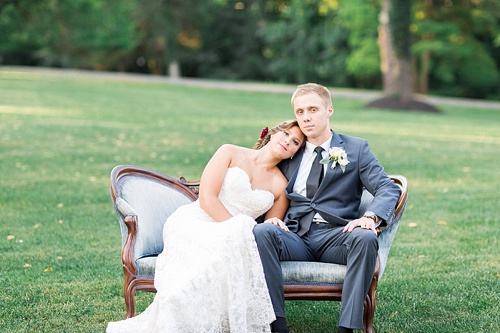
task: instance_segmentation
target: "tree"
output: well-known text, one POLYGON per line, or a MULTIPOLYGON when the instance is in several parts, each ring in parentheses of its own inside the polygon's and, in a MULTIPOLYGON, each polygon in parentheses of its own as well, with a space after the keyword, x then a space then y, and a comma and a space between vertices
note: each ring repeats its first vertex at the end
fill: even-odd
POLYGON ((410 66, 410 61, 411 49, 410 51, 411 41, 410 27, 411 17, 411 0, 392 0, 389 9, 389 19, 390 37, 399 67, 399 84, 396 86, 398 91, 390 92, 399 95, 400 102, 404 105, 409 104, 412 99, 413 91, 410 66))
POLYGON ((10 63, 99 69, 115 69, 124 55, 128 53, 135 45, 135 24, 131 17, 135 2, 129 2, 98 0, 71 0, 25 1, 19 0, 6 5, 0 13, 0 29, 2 33, 0 47, 0 51, 10 63))
POLYGON ((5 64, 83 68, 103 70, 137 71, 162 75, 287 82, 292 83, 313 81, 327 85, 376 89, 383 86, 386 100, 404 104, 413 103, 412 86, 415 92, 466 97, 500 99, 500 2, 496 0, 253 0, 131 0, 127 1, 109 0, 0 0, 0 61, 5 64))
POLYGON ((33 65, 37 65, 37 60, 34 54, 33 50, 38 50, 42 45, 42 40, 37 34, 37 29, 33 29, 31 23, 36 17, 34 14, 35 10, 43 12, 44 7, 41 4, 42 0, 0 0, 0 63, 14 64, 33 65))
POLYGON ((206 77, 228 79, 265 79, 261 74, 265 67, 262 61, 261 42, 257 35, 260 11, 258 4, 261 0, 216 0, 208 1, 186 0, 152 0, 143 2, 138 13, 143 39, 137 55, 148 70, 159 75, 167 74, 173 77, 183 76, 206 77))
POLYGON ((346 60, 346 71, 355 78, 354 83, 357 87, 367 87, 374 88, 379 87, 381 83, 380 72, 380 56, 379 47, 377 44, 377 17, 379 10, 378 1, 354 0, 340 0, 338 14, 340 24, 348 30, 348 45, 349 51, 346 60))
POLYGON ((430 0, 425 0, 416 3, 414 8, 415 22, 412 26, 412 31, 415 41, 412 51, 416 58, 415 64, 416 80, 418 92, 425 93, 430 89, 441 94, 469 97, 484 98, 499 91, 500 71, 500 42, 495 42, 500 34, 500 2, 493 0, 467 1, 448 1, 443 3, 430 0))
POLYGON ((133 70, 143 71, 159 75, 168 75, 175 78, 176 77, 182 76, 181 65, 183 48, 196 49, 200 47, 201 43, 198 36, 199 32, 197 21, 199 19, 198 12, 199 7, 205 8, 205 2, 198 5, 191 0, 149 0, 140 2, 135 15, 138 25, 141 37, 138 47, 134 50, 133 55, 137 60, 136 65, 138 66, 133 66, 133 70))
POLYGON ((291 0, 286 4, 282 4, 276 19, 266 24, 261 30, 261 34, 266 43, 264 53, 269 62, 268 69, 268 74, 271 79, 283 82, 301 82, 314 81, 320 83, 339 86, 348 86, 349 78, 345 70, 345 62, 349 52, 347 44, 348 31, 342 26, 338 24, 338 1, 324 0, 291 0))
POLYGON ((379 43, 381 58, 381 69, 383 76, 383 97, 369 103, 369 107, 418 110, 431 111, 437 111, 437 109, 429 104, 420 102, 413 99, 413 91, 411 67, 411 36, 410 32, 411 12, 412 0, 382 0, 382 5, 380 15, 379 43))
POLYGON ((266 74, 266 59, 263 54, 264 42, 262 37, 259 33, 259 28, 265 20, 265 5, 262 0, 217 0, 214 6, 207 9, 200 34, 204 46, 191 54, 194 75, 213 78, 230 79, 265 80, 269 77, 266 74))

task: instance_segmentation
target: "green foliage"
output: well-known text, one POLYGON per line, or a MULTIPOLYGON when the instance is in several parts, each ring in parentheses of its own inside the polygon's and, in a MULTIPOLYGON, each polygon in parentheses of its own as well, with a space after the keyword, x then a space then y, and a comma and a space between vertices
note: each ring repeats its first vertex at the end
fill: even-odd
POLYGON ((151 72, 157 74, 168 74, 169 63, 176 61, 180 66, 182 76, 233 79, 262 80, 266 78, 263 74, 265 70, 264 58, 262 54, 262 42, 257 33, 262 13, 259 1, 252 0, 240 1, 231 0, 219 1, 206 1, 202 2, 194 0, 178 1, 144 1, 137 12, 139 27, 143 37, 133 55, 138 59, 135 67, 132 63, 128 69, 135 71, 151 72))
POLYGON ((377 43, 378 25, 378 21, 377 17, 379 9, 372 1, 358 0, 342 0, 339 5, 339 16, 342 26, 345 26, 349 31, 349 35, 348 40, 351 51, 346 60, 346 68, 349 74, 352 74, 358 80, 358 86, 364 85, 372 87, 380 85, 380 51, 377 43))
POLYGON ((312 0, 306 1, 292 0, 285 8, 277 19, 264 26, 260 33, 266 42, 264 53, 269 62, 268 75, 275 80, 283 82, 301 82, 312 81, 339 86, 346 86, 348 78, 344 69, 345 63, 348 54, 345 46, 348 33, 340 25, 335 24, 338 18, 336 7, 326 6, 324 0, 312 0))
POLYGON ((393 48, 398 56, 404 59, 410 59, 411 36, 410 31, 411 18, 412 0, 390 0, 389 21, 389 26, 392 37, 393 48))
MULTIPOLYGON (((464 88, 470 89, 474 89, 478 92, 491 87, 496 87, 499 83, 499 73, 495 69, 495 64, 493 60, 482 47, 482 45, 475 43, 476 45, 474 55, 465 59, 464 58, 462 70, 459 74, 461 76, 459 81, 463 84, 464 88)), ((476 95, 475 93, 471 93, 471 95, 476 95)))
MULTIPOLYGON (((359 84, 360 86, 367 83, 377 82, 379 81, 378 76, 380 72, 380 54, 378 46, 372 40, 366 39, 359 45, 357 49, 352 52, 347 60, 346 59, 347 70, 355 75, 359 80, 359 84)), ((368 87, 373 87, 373 84, 367 84, 368 87)))
POLYGON ((7 32, 0 44, 0 52, 5 54, 10 64, 25 64, 22 60, 42 65, 87 68, 117 68, 116 62, 120 61, 125 54, 135 47, 137 39, 134 20, 130 18, 135 8, 135 2, 110 1, 98 0, 52 0, 28 5, 28 2, 21 2, 18 7, 11 5, 6 7, 0 14, 0 30, 7 32), (15 57, 20 55, 21 61, 15 57))
POLYGON ((2 61, 13 64, 26 64, 31 65, 35 63, 33 50, 38 50, 43 43, 43 36, 37 35, 37 30, 32 28, 27 22, 30 18, 30 10, 40 9, 42 7, 37 3, 31 3, 28 5, 29 1, 20 1, 18 2, 3 4, 0 8, 0 62, 2 61))
MULTIPOLYGON (((121 237, 108 192, 110 171, 116 164, 135 164, 177 177, 197 179, 214 151, 224 142, 252 146, 262 128, 292 117, 288 94, 276 93, 261 93, 189 87, 171 84, 87 76, 2 69, 0 73, 0 171, 1 175, 0 218, 0 328, 6 333, 71 332, 103 332, 108 321, 124 319, 123 274, 120 262, 121 237)), ((497 291, 500 280, 498 189, 500 154, 499 111, 457 105, 439 105, 442 114, 398 112, 363 108, 364 100, 335 98, 336 111, 331 120, 332 127, 340 132, 366 138, 388 174, 404 174, 409 180, 409 203, 392 247, 387 268, 379 285, 375 321, 375 332, 423 332, 440 333, 500 331, 500 295, 497 291)), ((338 323, 339 303, 288 301, 286 306, 292 333, 330 333, 338 323)), ((138 312, 142 311, 151 301, 153 294, 138 293, 138 312)))
MULTIPOLYGON (((0 2, 0 63, 11 65, 36 65, 138 72, 166 75, 172 63, 179 64, 181 76, 242 80, 293 82, 315 81, 332 86, 364 87, 376 89, 381 87, 380 54, 377 43, 380 0, 214 0, 208 1, 186 0, 110 1, 100 0, 5 0, 0 2)), ((500 1, 494 0, 454 1, 394 0, 392 18, 396 26, 393 32, 398 51, 406 50, 405 57, 411 57, 416 83, 421 82, 423 91, 428 88, 431 93, 466 97, 500 99, 500 1), (412 41, 411 54, 406 51, 412 41), (410 23, 411 37, 406 28, 410 23), (407 13, 411 4, 411 17, 407 13)))
POLYGON ((429 51, 433 59, 429 65, 431 88, 433 92, 450 95, 481 98, 498 95, 500 78, 500 49, 495 45, 494 41, 500 33, 500 4, 496 1, 485 0, 470 2, 453 2, 453 6, 435 4, 430 8, 425 8, 422 3, 416 2, 414 7, 415 23, 412 27, 415 42, 412 48, 413 53, 419 56, 429 51))
POLYGON ((194 63, 190 65, 197 70, 190 75, 212 78, 259 80, 266 80, 266 61, 262 51, 264 42, 258 32, 262 17, 262 11, 257 0, 238 1, 226 1, 220 5, 211 7, 201 15, 206 16, 199 27, 201 39, 203 40, 203 47, 196 51, 194 56, 187 58, 194 63))

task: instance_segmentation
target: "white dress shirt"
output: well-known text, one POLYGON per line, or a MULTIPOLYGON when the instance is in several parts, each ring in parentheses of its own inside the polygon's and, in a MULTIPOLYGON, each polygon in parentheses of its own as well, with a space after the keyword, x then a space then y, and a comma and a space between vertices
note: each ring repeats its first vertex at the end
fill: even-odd
MULTIPOLYGON (((294 185, 293 190, 294 192, 304 196, 306 196, 306 183, 314 160, 316 156, 316 152, 313 150, 317 147, 307 141, 301 163, 299 167, 297 178, 294 185)), ((320 146, 324 149, 322 153, 322 157, 324 158, 328 156, 328 152, 330 148, 331 136, 320 146)), ((324 175, 326 172, 327 164, 323 164, 323 169, 324 175)))

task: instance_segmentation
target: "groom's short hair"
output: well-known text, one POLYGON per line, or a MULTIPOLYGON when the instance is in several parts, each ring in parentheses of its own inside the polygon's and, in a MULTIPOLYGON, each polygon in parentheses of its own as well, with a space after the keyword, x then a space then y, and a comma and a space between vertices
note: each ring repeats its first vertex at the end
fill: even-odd
POLYGON ((331 96, 330 92, 326 87, 316 83, 307 83, 298 86, 292 95, 291 102, 292 106, 296 97, 297 97, 311 93, 315 93, 323 99, 327 107, 328 106, 332 104, 331 96))

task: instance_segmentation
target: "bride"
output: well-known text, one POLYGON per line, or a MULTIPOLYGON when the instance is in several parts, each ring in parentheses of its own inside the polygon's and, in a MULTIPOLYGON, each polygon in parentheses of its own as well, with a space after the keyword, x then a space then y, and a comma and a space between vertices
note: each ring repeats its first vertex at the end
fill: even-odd
POLYGON ((259 140, 252 149, 227 144, 220 147, 206 166, 200 181, 199 199, 191 204, 182 206, 167 219, 163 229, 164 249, 157 259, 155 274, 155 285, 157 292, 152 304, 140 315, 122 321, 108 323, 107 333, 131 332, 202 333, 246 333, 269 332, 271 323, 276 319, 267 288, 259 255, 252 231, 257 217, 265 213, 265 223, 273 223, 287 231, 282 219, 289 205, 284 191, 288 182, 276 165, 284 159, 292 158, 305 141, 296 121, 285 121, 268 131, 264 129, 259 140))

